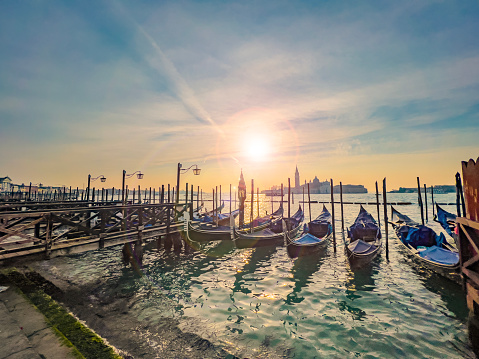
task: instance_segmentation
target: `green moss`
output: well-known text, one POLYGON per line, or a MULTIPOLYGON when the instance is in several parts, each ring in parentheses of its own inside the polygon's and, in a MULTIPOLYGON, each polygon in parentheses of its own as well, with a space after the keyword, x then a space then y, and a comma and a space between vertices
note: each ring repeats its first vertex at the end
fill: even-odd
POLYGON ((27 278, 22 274, 13 268, 11 269, 2 271, 3 276, 20 289, 29 301, 34 304, 47 319, 48 322, 59 336, 64 339, 65 344, 69 343, 78 350, 78 358, 97 359, 121 359, 121 357, 114 352, 112 348, 105 344, 102 338, 80 322, 73 316, 49 296, 39 289, 27 278))

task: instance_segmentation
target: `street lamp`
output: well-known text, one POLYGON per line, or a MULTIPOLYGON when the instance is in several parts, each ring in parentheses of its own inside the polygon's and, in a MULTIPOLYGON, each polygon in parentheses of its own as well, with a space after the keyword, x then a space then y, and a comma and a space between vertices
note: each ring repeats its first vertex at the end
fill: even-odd
POLYGON ((90 182, 94 182, 95 180, 99 179, 102 181, 100 182, 105 182, 107 178, 102 175, 98 176, 94 178, 91 178, 91 176, 89 173, 88 178, 87 193, 86 197, 87 201, 89 200, 90 186, 90 182))
POLYGON ((188 168, 186 169, 182 169, 182 164, 180 163, 178 163, 177 174, 177 182, 176 199, 176 203, 179 203, 179 190, 180 178, 180 174, 183 173, 183 174, 187 172, 194 166, 196 167, 193 170, 194 175, 199 175, 201 170, 196 164, 192 165, 188 168))
POLYGON ((135 171, 134 173, 130 174, 126 174, 126 172, 127 171, 123 170, 122 185, 122 203, 124 206, 125 202, 125 180, 129 178, 130 178, 136 174, 138 179, 142 179, 144 175, 141 171, 135 171))

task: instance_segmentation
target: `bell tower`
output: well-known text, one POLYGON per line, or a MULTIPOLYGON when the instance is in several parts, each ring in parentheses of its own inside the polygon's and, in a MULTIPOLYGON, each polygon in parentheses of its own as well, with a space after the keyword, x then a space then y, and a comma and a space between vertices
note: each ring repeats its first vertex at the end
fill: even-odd
POLYGON ((298 189, 300 188, 300 177, 299 172, 297 167, 296 165, 295 178, 295 188, 298 189))

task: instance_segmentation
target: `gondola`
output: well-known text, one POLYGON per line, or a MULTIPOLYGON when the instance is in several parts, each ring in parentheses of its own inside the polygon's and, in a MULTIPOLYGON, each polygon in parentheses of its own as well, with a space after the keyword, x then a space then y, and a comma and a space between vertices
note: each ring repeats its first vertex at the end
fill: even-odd
POLYGON ((230 222, 230 226, 223 225, 217 226, 214 222, 204 223, 192 222, 188 220, 185 222, 185 226, 186 238, 193 241, 200 242, 223 240, 232 240, 233 238, 234 216, 229 216, 228 219, 230 222))
POLYGON ((211 216, 207 215, 204 216, 194 221, 195 223, 199 223, 208 224, 206 223, 214 224, 220 226, 228 225, 230 221, 230 217, 236 218, 239 214, 239 209, 236 209, 230 213, 226 213, 224 214, 218 213, 218 215, 212 214, 211 216))
MULTIPOLYGON (((246 248, 270 245, 280 245, 284 244, 284 235, 282 225, 280 222, 281 229, 278 230, 277 223, 271 223, 269 227, 259 231, 251 233, 243 233, 234 228, 234 235, 237 248, 246 248)), ((283 220, 287 223, 288 233, 289 237, 294 238, 297 234, 300 228, 301 223, 304 218, 304 214, 300 206, 298 210, 294 215, 283 220)))
POLYGON ((381 232, 377 223, 371 214, 364 209, 361 204, 359 213, 353 224, 348 229, 348 234, 349 242, 345 245, 347 256, 354 264, 361 265, 369 262, 373 259, 380 253, 382 245, 381 240, 381 232))
POLYGON ((455 243, 457 243, 457 234, 455 233, 456 221, 456 215, 452 213, 446 211, 442 208, 436 202, 436 206, 437 212, 434 218, 434 221, 438 222, 450 236, 454 239, 455 243))
POLYGON ((247 223, 240 227, 237 231, 241 233, 250 233, 259 231, 268 227, 273 223, 281 220, 283 213, 283 208, 279 206, 278 210, 277 210, 270 215, 266 215, 262 217, 258 217, 253 220, 252 223, 247 223))
POLYGON ((415 258, 417 262, 426 266, 438 273, 456 281, 459 281, 459 254, 447 242, 444 233, 436 234, 434 230, 429 227, 421 225, 411 219, 407 216, 402 214, 391 206, 391 223, 399 240, 406 250, 415 258))
POLYGON ((323 203, 323 209, 319 216, 312 221, 310 221, 301 235, 297 238, 291 238, 284 230, 287 246, 287 250, 290 257, 295 258, 297 257, 316 253, 325 248, 332 234, 332 222, 331 215, 323 203))

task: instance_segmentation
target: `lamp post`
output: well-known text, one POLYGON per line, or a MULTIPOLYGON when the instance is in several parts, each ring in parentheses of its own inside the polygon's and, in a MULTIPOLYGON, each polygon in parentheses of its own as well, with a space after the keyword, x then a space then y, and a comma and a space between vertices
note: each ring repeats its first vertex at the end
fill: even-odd
POLYGON ((90 183, 95 181, 95 180, 99 179, 102 181, 100 182, 105 182, 107 178, 102 175, 98 176, 94 178, 91 178, 91 176, 89 173, 88 178, 87 193, 86 198, 87 202, 89 200, 90 188, 90 183))
POLYGON ((140 181, 143 177, 145 175, 140 172, 142 171, 136 171, 131 174, 126 174, 126 172, 127 171, 123 170, 122 181, 122 205, 125 205, 125 180, 129 178, 130 178, 136 174, 138 179, 140 179, 140 181))
POLYGON ((179 203, 179 190, 180 180, 180 176, 183 172, 183 174, 187 172, 194 166, 196 167, 193 170, 194 175, 199 175, 201 170, 201 169, 197 168, 199 167, 195 164, 190 166, 189 168, 185 169, 182 168, 182 164, 180 163, 178 163, 177 172, 177 177, 176 196, 176 203, 179 203))

